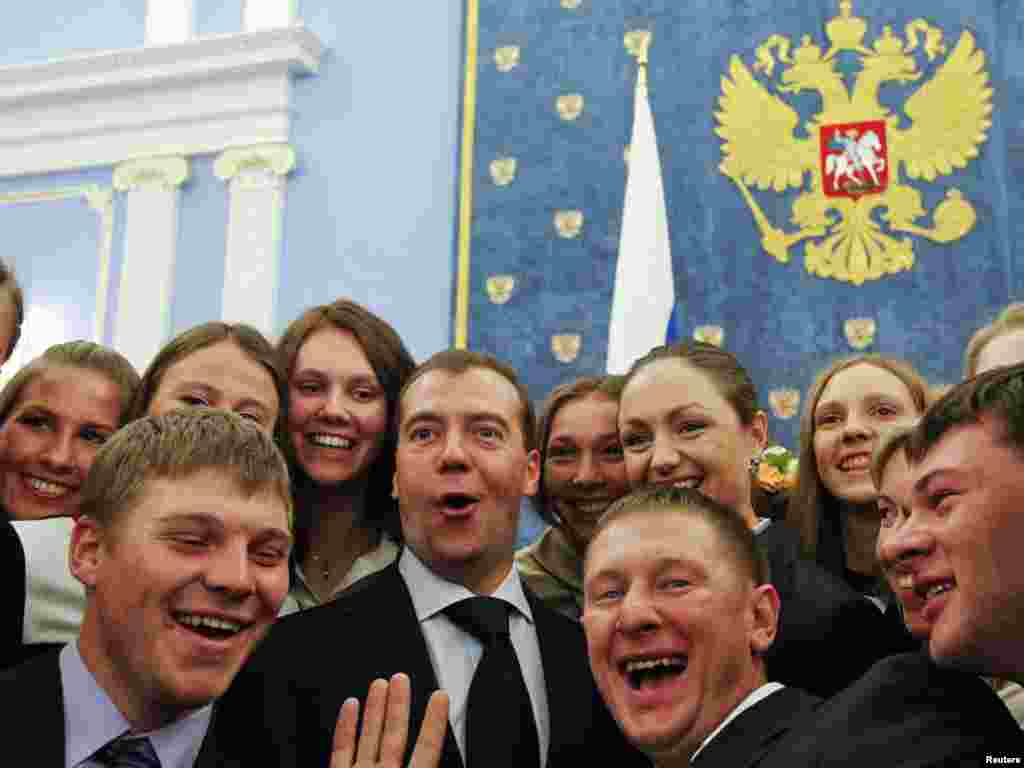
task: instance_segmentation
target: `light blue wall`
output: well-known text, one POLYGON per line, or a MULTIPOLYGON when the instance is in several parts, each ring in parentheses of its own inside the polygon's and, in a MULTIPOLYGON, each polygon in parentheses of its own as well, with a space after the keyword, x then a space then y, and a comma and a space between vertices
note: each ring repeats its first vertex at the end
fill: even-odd
POLYGON ((191 177, 182 188, 179 206, 179 231, 175 279, 171 307, 171 323, 175 332, 215 319, 221 315, 226 246, 226 232, 228 217, 228 189, 226 184, 214 175, 212 156, 191 157, 191 177))
POLYGON ((3 23, 0 27, 0 66, 40 61, 93 51, 142 46, 145 38, 145 0, 43 0, 36 2, 4 2, 3 23))
POLYGON ((289 184, 284 233, 284 264, 277 307, 280 329, 304 307, 346 295, 378 312, 395 326, 418 360, 450 344, 456 187, 456 161, 461 73, 463 1, 437 0, 427 3, 403 3, 400 8, 390 3, 337 4, 331 0, 311 0, 300 4, 300 16, 328 47, 319 75, 296 82, 294 137, 300 163, 289 184))

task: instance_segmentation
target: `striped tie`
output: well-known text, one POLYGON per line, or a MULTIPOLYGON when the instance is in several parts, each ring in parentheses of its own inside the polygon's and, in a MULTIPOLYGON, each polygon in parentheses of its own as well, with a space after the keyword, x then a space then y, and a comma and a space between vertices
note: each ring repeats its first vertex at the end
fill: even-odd
POLYGON ((94 760, 110 768, 161 768, 160 761, 149 739, 121 737, 111 742, 98 751, 94 756, 94 760))

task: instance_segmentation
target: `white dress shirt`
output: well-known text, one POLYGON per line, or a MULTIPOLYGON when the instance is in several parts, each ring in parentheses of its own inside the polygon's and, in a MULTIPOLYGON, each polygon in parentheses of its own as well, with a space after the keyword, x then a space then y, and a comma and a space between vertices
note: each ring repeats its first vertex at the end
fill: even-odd
POLYGON ((38 519, 11 522, 20 539, 25 556, 26 580, 23 638, 24 644, 49 643, 68 643, 77 639, 84 612, 86 599, 83 586, 71 573, 69 567, 69 548, 74 522, 71 517, 38 519))
MULTIPOLYGON (((447 606, 476 595, 463 586, 445 580, 431 571, 406 547, 400 556, 398 568, 410 592, 415 610, 440 687, 448 693, 450 703, 449 716, 454 735, 464 762, 466 750, 466 713, 469 688, 484 648, 479 640, 453 623, 443 611, 447 606)), ((529 604, 525 596, 518 572, 513 565, 505 579, 491 596, 508 602, 516 609, 509 614, 510 638, 518 658, 535 716, 540 752, 540 767, 544 768, 550 740, 550 724, 545 682, 538 640, 529 604)))
POLYGON ((691 763, 699 753, 734 719, 747 709, 753 706, 773 693, 786 687, 778 682, 769 682, 754 690, 737 705, 700 745, 690 758, 691 763))

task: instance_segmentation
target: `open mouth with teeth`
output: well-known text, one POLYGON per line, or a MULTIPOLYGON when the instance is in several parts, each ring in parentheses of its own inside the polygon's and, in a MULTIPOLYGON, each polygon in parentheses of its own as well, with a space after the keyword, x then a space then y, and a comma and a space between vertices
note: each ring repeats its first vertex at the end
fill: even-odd
POLYGON ((691 477, 674 481, 671 484, 675 487, 683 489, 698 489, 703 479, 702 477, 691 477))
POLYGON ((211 640, 224 640, 229 639, 245 629, 249 625, 230 620, 198 614, 180 612, 173 615, 178 624, 186 630, 211 640))
POLYGON ((30 475, 25 475, 25 482, 36 494, 50 498, 57 498, 68 495, 73 489, 66 485, 30 475))
POLYGON ((950 591, 955 587, 955 581, 951 579, 925 585, 921 585, 915 588, 914 592, 921 598, 926 601, 950 591))
POLYGON ((350 449, 355 445, 353 440, 343 437, 327 433, 316 433, 307 436, 307 440, 312 444, 318 447, 329 448, 350 449))
POLYGON ((687 666, 687 656, 669 656, 654 659, 636 660, 627 661, 620 665, 621 670, 632 689, 639 690, 648 686, 655 686, 667 680, 675 679, 685 673, 687 666))
POLYGON ((838 467, 841 471, 845 472, 866 471, 870 469, 871 459, 871 454, 856 454, 847 457, 839 462, 838 467))

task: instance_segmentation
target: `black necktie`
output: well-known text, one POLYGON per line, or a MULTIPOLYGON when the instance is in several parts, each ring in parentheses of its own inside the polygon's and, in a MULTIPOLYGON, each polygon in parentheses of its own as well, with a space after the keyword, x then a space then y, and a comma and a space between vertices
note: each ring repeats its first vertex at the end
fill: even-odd
POLYGON ((111 768, 161 768, 161 763, 149 739, 145 738, 131 738, 121 737, 109 743, 98 751, 92 758, 97 762, 111 768))
POLYGON ((485 648, 470 685, 466 713, 466 768, 488 768, 499 765, 509 765, 518 768, 535 768, 539 766, 540 754, 534 713, 518 659, 509 636, 509 604, 502 600, 489 597, 473 597, 451 605, 444 611, 454 623, 480 640, 485 648))

